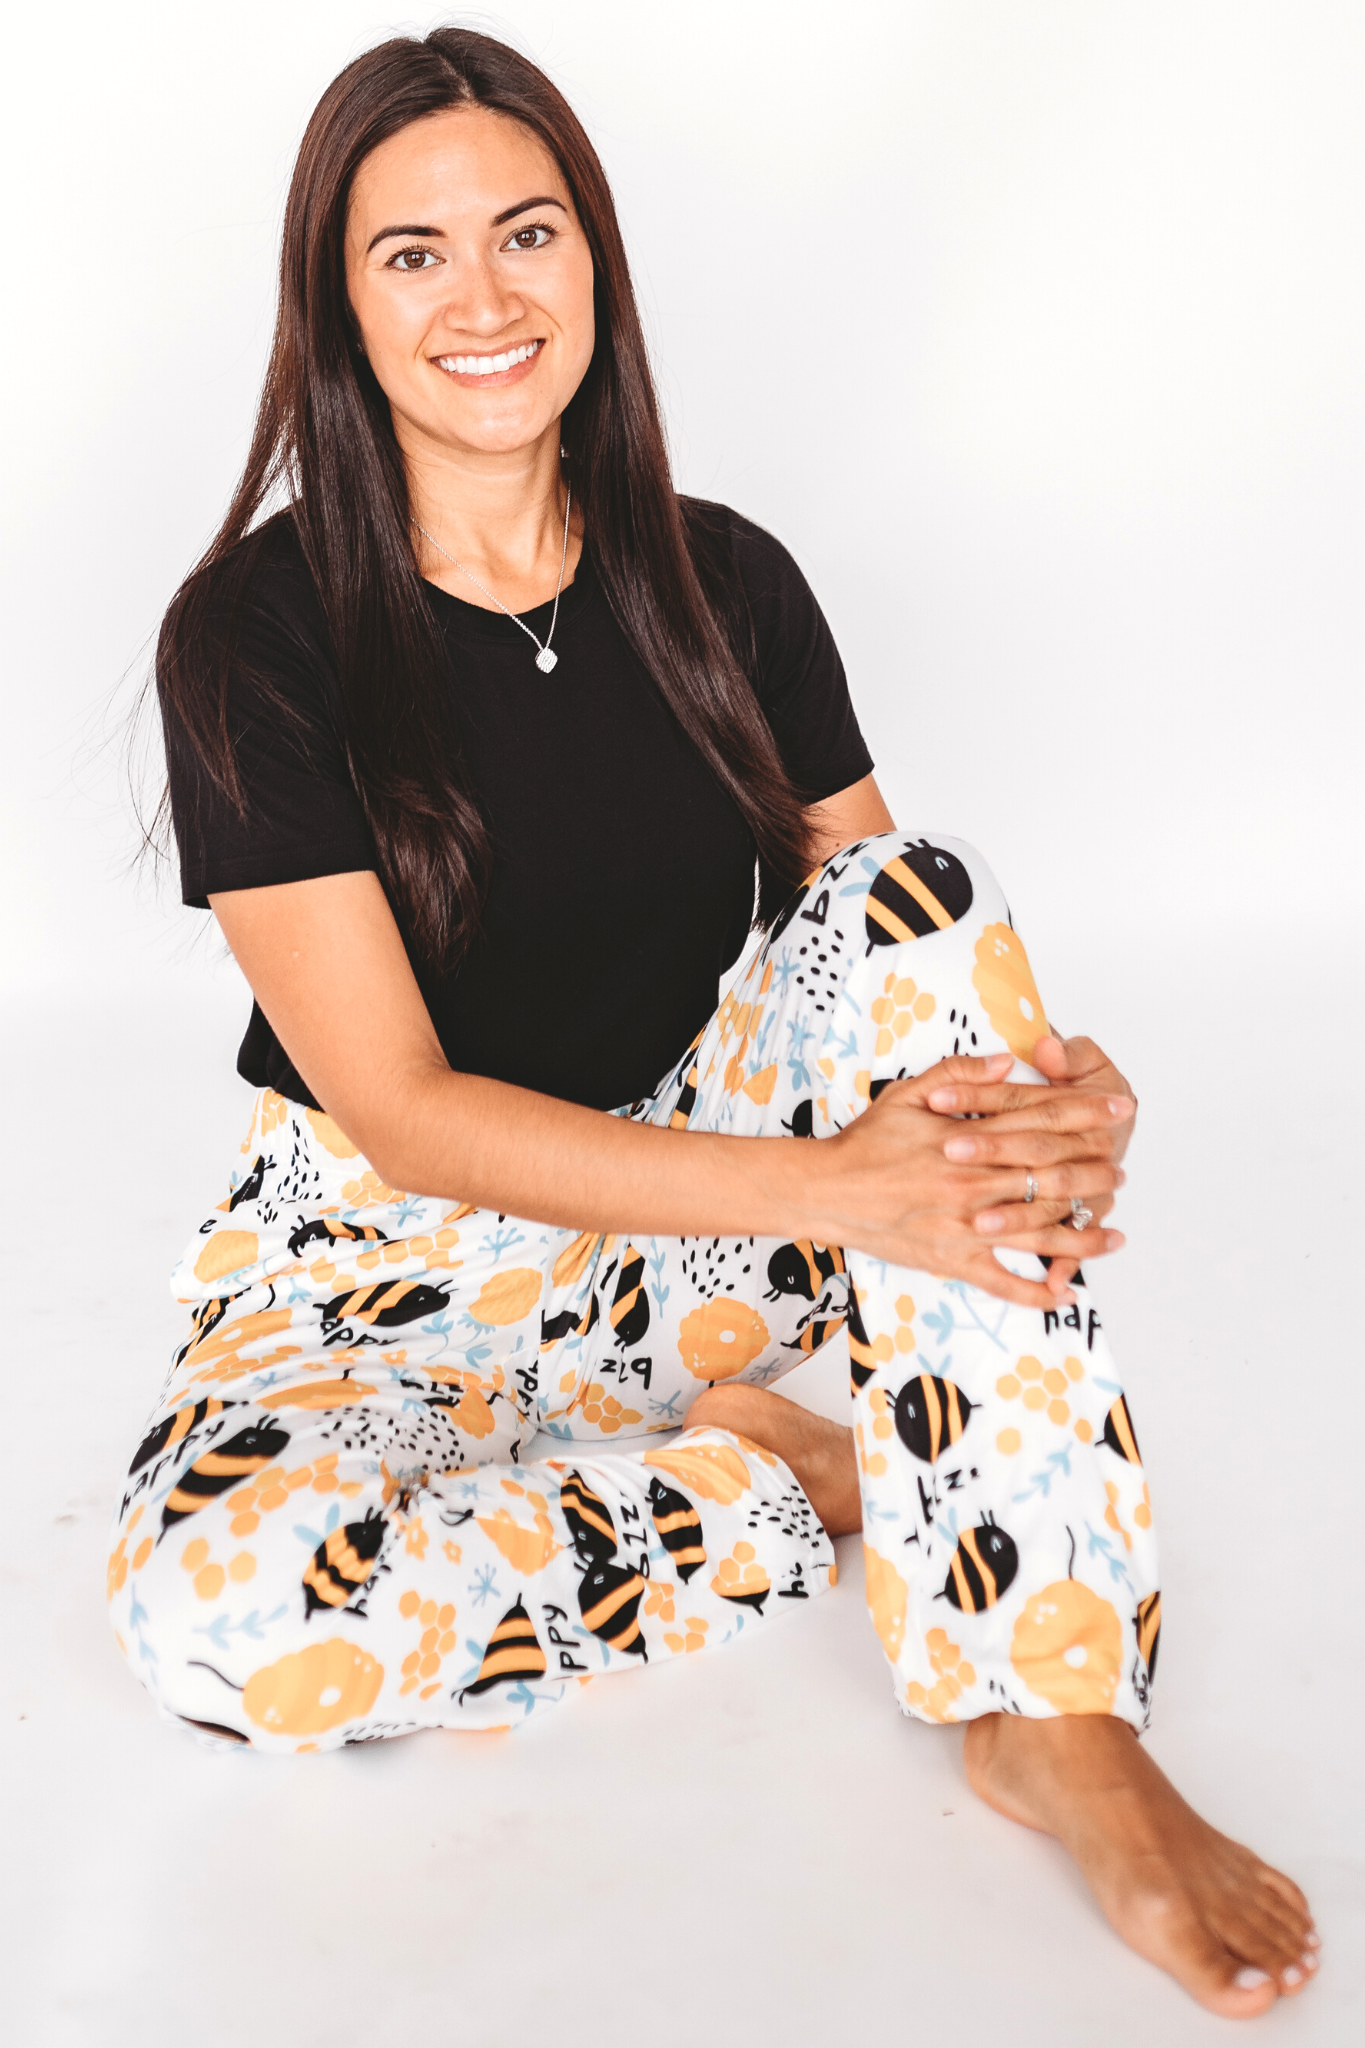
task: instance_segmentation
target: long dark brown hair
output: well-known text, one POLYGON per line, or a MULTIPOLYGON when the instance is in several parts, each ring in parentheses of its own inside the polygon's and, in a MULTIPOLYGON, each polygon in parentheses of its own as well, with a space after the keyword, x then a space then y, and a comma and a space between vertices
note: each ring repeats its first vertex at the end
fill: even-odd
MULTIPOLYGON (((339 681, 350 770, 377 848, 381 879, 415 956, 434 966, 454 964, 475 936, 490 865, 489 836, 450 721, 446 653, 414 556, 407 479, 385 396, 359 349, 345 281, 344 236, 351 182, 367 154, 408 124, 450 107, 479 106, 517 118, 557 159, 592 253, 597 337, 592 361, 560 424, 567 464, 601 583, 619 624, 681 727, 745 817, 760 853, 759 917, 768 917, 809 864, 804 815, 745 671, 753 664, 745 612, 713 520, 676 495, 624 246, 607 178, 580 122, 548 77, 509 46, 471 31, 442 27, 425 38, 391 39, 347 65, 320 99, 301 144, 285 211, 277 322, 249 457, 221 530, 171 602, 160 634, 156 672, 163 719, 241 814, 246 805, 227 708, 237 617, 269 526, 261 512, 282 490, 326 620, 339 681)), ((258 678, 283 721, 290 706, 258 678)))

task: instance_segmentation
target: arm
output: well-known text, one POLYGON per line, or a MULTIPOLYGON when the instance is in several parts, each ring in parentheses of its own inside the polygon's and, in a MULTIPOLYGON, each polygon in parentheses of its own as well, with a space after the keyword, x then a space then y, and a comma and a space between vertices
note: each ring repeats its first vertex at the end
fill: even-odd
MULTIPOLYGON (((213 910, 264 1011, 317 1098, 390 1184, 578 1229, 787 1237, 859 1247, 898 1263, 953 1274, 1031 1306, 1051 1306, 1058 1290, 1008 1275, 992 1257, 991 1242, 1047 1252, 1095 1255, 1112 1247, 1098 1226, 1081 1238, 1058 1227, 987 1241, 973 1220, 1017 1183, 1017 1174, 952 1164, 944 1155, 945 1122, 927 1106, 935 1085, 988 1081, 1007 1072, 1011 1059, 951 1061, 915 1081, 895 1084, 844 1132, 819 1144, 658 1129, 448 1067, 378 878, 367 871, 213 895, 213 910), (362 1040, 341 1025, 331 991, 358 982, 367 989, 368 1028, 362 1040)), ((1056 1101, 1040 1107, 1056 1135, 1058 1195, 1065 1175, 1080 1175, 1088 1194, 1103 1196, 1114 1183, 1103 1153, 1113 1118, 1105 1100, 1077 1094, 1058 1126, 1056 1101)), ((816 827, 836 844, 884 826, 885 809, 870 778, 821 807, 816 827)))

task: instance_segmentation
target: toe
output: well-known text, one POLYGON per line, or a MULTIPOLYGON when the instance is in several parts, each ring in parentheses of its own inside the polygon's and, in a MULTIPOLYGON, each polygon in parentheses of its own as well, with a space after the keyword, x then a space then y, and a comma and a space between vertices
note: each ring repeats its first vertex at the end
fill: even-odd
POLYGON ((1298 1886, 1286 1875, 1257 1860, 1257 1876, 1262 1886, 1274 1892, 1294 1914, 1300 1916, 1306 1928, 1311 1930, 1313 1923, 1308 1901, 1298 1886))
POLYGON ((1127 1912, 1115 1924, 1132 1946, 1175 1977, 1197 2001, 1211 2011, 1228 2017, 1251 2018, 1268 2009, 1279 1994, 1275 1965, 1291 1960, 1285 1952, 1272 1953, 1264 1963, 1254 1955, 1258 1943, 1249 1930, 1243 1945, 1252 1954, 1238 1953, 1218 1936, 1177 1887, 1129 1900, 1127 1912))

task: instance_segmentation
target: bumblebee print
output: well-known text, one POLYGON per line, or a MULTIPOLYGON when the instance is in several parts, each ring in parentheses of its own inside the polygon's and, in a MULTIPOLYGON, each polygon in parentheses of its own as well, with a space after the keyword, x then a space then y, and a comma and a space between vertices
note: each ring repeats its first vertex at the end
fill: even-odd
POLYGON ((775 1300, 782 1295, 797 1295, 811 1304, 817 1300, 830 1280, 845 1272, 843 1253, 837 1248, 824 1248, 805 1240, 780 1246, 770 1257, 767 1268, 769 1287, 766 1299, 775 1300))
POLYGON ((1142 1462, 1130 1413, 1124 1396, 1120 1394, 1109 1409, 1105 1419, 1102 1441, 1111 1450, 1130 1464, 1140 1466, 1142 1462))
POLYGON ((1019 1561, 1017 1547, 1007 1532, 988 1521, 964 1532, 957 1544, 943 1590, 944 1597, 962 1613, 976 1615, 995 1605, 1009 1589, 1017 1575, 1019 1561))
POLYGON ((384 1517, 371 1507, 362 1520, 334 1530, 321 1543, 304 1568, 305 1621, 320 1609, 342 1609, 361 1598, 373 1577, 386 1533, 384 1517))
POLYGON ((650 1480, 648 1492, 652 1521, 660 1541, 669 1555, 671 1566, 685 1584, 706 1561, 700 1516, 696 1506, 684 1495, 656 1478, 650 1480))
POLYGON ((226 1403, 211 1397, 204 1397, 197 1401, 178 1408, 149 1430, 139 1446, 129 1467, 129 1477, 143 1469, 152 1459, 181 1442, 204 1421, 223 1412, 226 1403))
POLYGON ((804 1327, 797 1338, 788 1348, 798 1351, 805 1357, 812 1356, 844 1328, 846 1319, 843 1315, 834 1318, 813 1320, 804 1327))
POLYGON ((393 1328, 428 1317, 446 1306, 446 1293, 425 1282, 407 1278, 395 1278, 375 1284, 358 1287, 329 1301, 323 1309, 322 1318, 324 1330, 334 1329, 346 1321, 357 1321, 374 1327, 393 1328))
MULTIPOLYGON (((690 1421, 691 1402, 706 1385, 768 1386, 847 1330, 851 1421, 862 1493, 868 1606, 902 1711, 932 1721, 1007 1709, 1039 1717, 1085 1705, 1145 1725, 1162 1620, 1151 1507, 1130 1413, 1097 1316, 1052 1317, 848 1250, 794 1238, 628 1236, 561 1227, 390 1188, 332 1119, 265 1090, 236 1160, 237 1182, 192 1235, 172 1283, 189 1322, 133 1456, 106 1563, 110 1612, 124 1656, 168 1720, 203 1741, 280 1752, 333 1748, 427 1727, 516 1727, 577 1697, 584 1682, 742 1643, 824 1595, 835 1579, 834 1549, 790 1468, 740 1435, 690 1421), (1098 1678, 1067 1659, 1093 1642, 1098 1678)), ((842 848, 798 889, 693 1044, 674 1058, 658 1093, 618 1112, 657 1129, 820 1142, 845 1128, 898 1076, 924 1073, 960 1043, 1027 1059, 1042 1003, 1003 896, 980 857, 956 841, 895 833, 842 848)))
POLYGON ((970 1420, 972 1405, 960 1388, 951 1382, 932 1374, 922 1373, 905 1383, 896 1396, 894 1414, 896 1435, 918 1460, 929 1463, 935 1462, 946 1447, 957 1446, 970 1420))
POLYGON ((497 1685, 530 1682, 545 1677, 547 1661, 533 1622, 522 1601, 519 1597, 498 1623, 489 1639, 475 1680, 462 1690, 459 1698, 477 1697, 497 1685))
POLYGON ((671 1128, 680 1129, 686 1128, 697 1098, 698 1073, 694 1063, 689 1069, 676 1104, 670 1114, 669 1123, 671 1128))
POLYGON ((290 1255, 299 1259, 314 1245, 325 1251, 334 1246, 352 1243, 372 1243, 385 1241, 385 1233, 373 1224, 345 1223, 334 1217, 318 1217, 299 1225, 288 1237, 290 1255))
POLYGON ((970 874, 959 858, 943 849, 924 841, 903 847, 880 869, 868 892, 865 922, 869 948, 887 947, 949 928, 968 913, 974 899, 970 874))
POLYGON ((650 1318, 649 1300, 644 1284, 645 1261, 643 1254, 629 1245, 624 1254, 610 1312, 610 1322, 618 1342, 624 1347, 632 1347, 639 1344, 647 1332, 650 1318))
POLYGON ((216 1498, 262 1469, 285 1450, 290 1441, 289 1432, 270 1424, 250 1425, 215 1447, 207 1450, 179 1477, 166 1498, 162 1512, 162 1535, 176 1524, 198 1513, 216 1498))

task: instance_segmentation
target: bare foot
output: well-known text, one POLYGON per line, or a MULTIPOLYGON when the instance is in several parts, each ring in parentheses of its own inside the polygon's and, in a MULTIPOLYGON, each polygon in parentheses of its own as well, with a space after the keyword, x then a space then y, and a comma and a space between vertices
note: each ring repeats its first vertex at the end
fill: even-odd
POLYGON ((825 1531, 832 1536, 851 1533, 861 1528, 862 1510, 852 1431, 817 1416, 778 1393, 745 1385, 708 1387, 693 1403, 687 1414, 688 1425, 719 1427, 734 1431, 780 1457, 800 1483, 825 1531))
POLYGON ((994 1713, 969 1724, 964 1758, 971 1785, 987 1803, 1014 1820, 1055 1836, 1074 1856, 1113 1928, 1140 1954, 1167 1971, 1202 2005, 1223 2016, 1253 2017, 1303 1988, 1317 1967, 1318 1940, 1306 1901, 1293 1882, 1211 1827, 1187 1805, 1122 1721, 1097 1715, 1032 1720, 994 1713))

